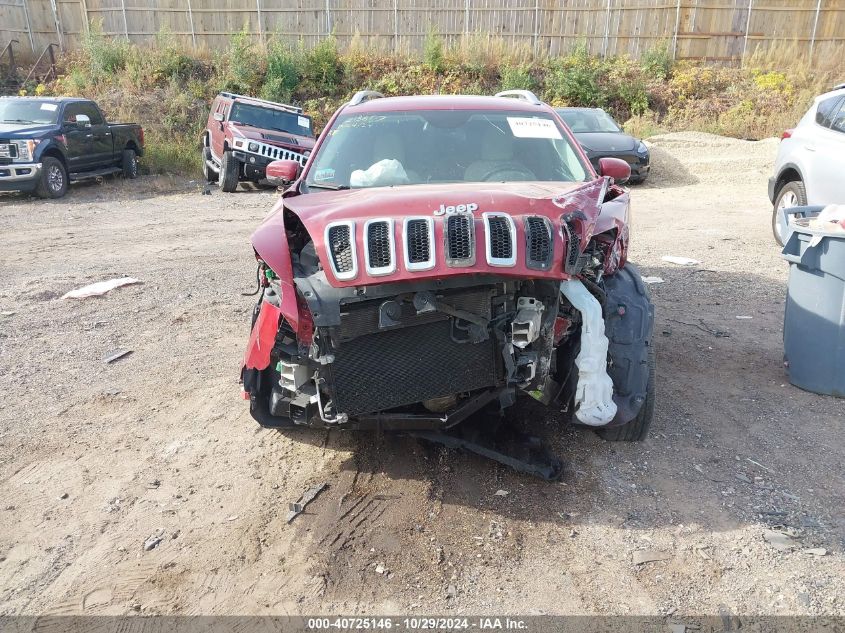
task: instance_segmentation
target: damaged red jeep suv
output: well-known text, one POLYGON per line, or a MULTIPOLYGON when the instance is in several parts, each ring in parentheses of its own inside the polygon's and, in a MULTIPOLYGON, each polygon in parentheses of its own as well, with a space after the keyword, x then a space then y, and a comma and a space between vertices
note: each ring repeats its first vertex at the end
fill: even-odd
POLYGON ((266 177, 266 168, 269 163, 278 160, 294 161, 304 165, 315 143, 311 120, 301 108, 222 91, 214 100, 202 140, 202 156, 203 174, 208 182, 219 182, 221 189, 226 192, 235 192, 240 181, 251 181, 257 183, 266 177))
POLYGON ((387 98, 364 90, 335 113, 306 165, 283 161, 270 164, 267 174, 291 185, 251 239, 259 267, 260 295, 242 368, 242 385, 253 416, 261 425, 435 431, 450 428, 483 408, 503 409, 516 403, 521 393, 571 414, 574 423, 596 428, 607 440, 643 440, 653 415, 655 392, 652 302, 636 268, 626 262, 629 239, 629 194, 620 185, 631 175, 629 165, 616 159, 601 159, 598 175, 557 113, 528 91, 509 91, 492 97, 436 96, 387 98))

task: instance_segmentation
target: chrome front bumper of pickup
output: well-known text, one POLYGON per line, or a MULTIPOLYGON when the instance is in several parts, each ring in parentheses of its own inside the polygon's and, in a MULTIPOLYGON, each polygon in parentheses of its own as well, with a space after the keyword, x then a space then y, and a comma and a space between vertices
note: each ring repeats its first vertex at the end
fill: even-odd
POLYGON ((11 163, 6 165, 0 165, 0 183, 23 181, 27 181, 35 179, 40 175, 42 167, 42 163, 11 163))

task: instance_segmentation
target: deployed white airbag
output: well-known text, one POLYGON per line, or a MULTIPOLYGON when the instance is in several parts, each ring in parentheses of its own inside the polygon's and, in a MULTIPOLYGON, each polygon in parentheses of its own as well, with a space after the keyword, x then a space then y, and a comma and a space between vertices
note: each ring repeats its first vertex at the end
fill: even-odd
POLYGON ((399 185, 409 183, 408 177, 402 165, 398 160, 392 159, 383 159, 373 164, 366 170, 356 170, 351 173, 350 178, 350 188, 399 185))
POLYGON ((617 407, 613 400, 613 383, 607 372, 607 356, 609 342, 605 334, 601 305, 580 280, 561 281, 561 292, 582 315, 582 328, 580 352, 575 361, 579 374, 575 397, 575 416, 583 424, 594 426, 602 426, 608 424, 614 417, 617 411, 617 407))

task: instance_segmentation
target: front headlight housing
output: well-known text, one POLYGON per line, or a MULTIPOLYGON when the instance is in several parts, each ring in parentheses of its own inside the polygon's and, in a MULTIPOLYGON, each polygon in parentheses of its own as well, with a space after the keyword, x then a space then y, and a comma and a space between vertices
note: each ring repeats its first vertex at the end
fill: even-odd
POLYGON ((23 162, 32 162, 37 145, 40 143, 40 139, 19 139, 11 141, 17 148, 17 160, 23 162))
POLYGON ((257 152, 259 147, 257 143, 253 142, 250 142, 248 146, 248 151, 253 152, 257 152))
POLYGON ((643 141, 640 141, 638 146, 637 149, 637 153, 640 155, 648 155, 649 151, 647 147, 644 143, 643 141))

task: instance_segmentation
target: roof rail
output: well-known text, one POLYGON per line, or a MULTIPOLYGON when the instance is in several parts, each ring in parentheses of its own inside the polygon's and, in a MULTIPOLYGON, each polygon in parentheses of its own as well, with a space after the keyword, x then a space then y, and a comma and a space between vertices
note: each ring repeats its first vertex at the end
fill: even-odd
POLYGON ((375 99, 384 98, 383 94, 379 92, 370 90, 363 90, 355 93, 348 103, 349 106, 354 106, 375 99))
POLYGON ((531 91, 527 90, 507 90, 495 94, 496 97, 514 97, 527 102, 533 105, 542 105, 542 103, 538 97, 531 91))
POLYGON ((240 98, 277 107, 291 111, 298 114, 302 114, 303 110, 301 107, 275 102, 255 97, 225 91, 218 93, 224 97, 233 99, 240 98))

